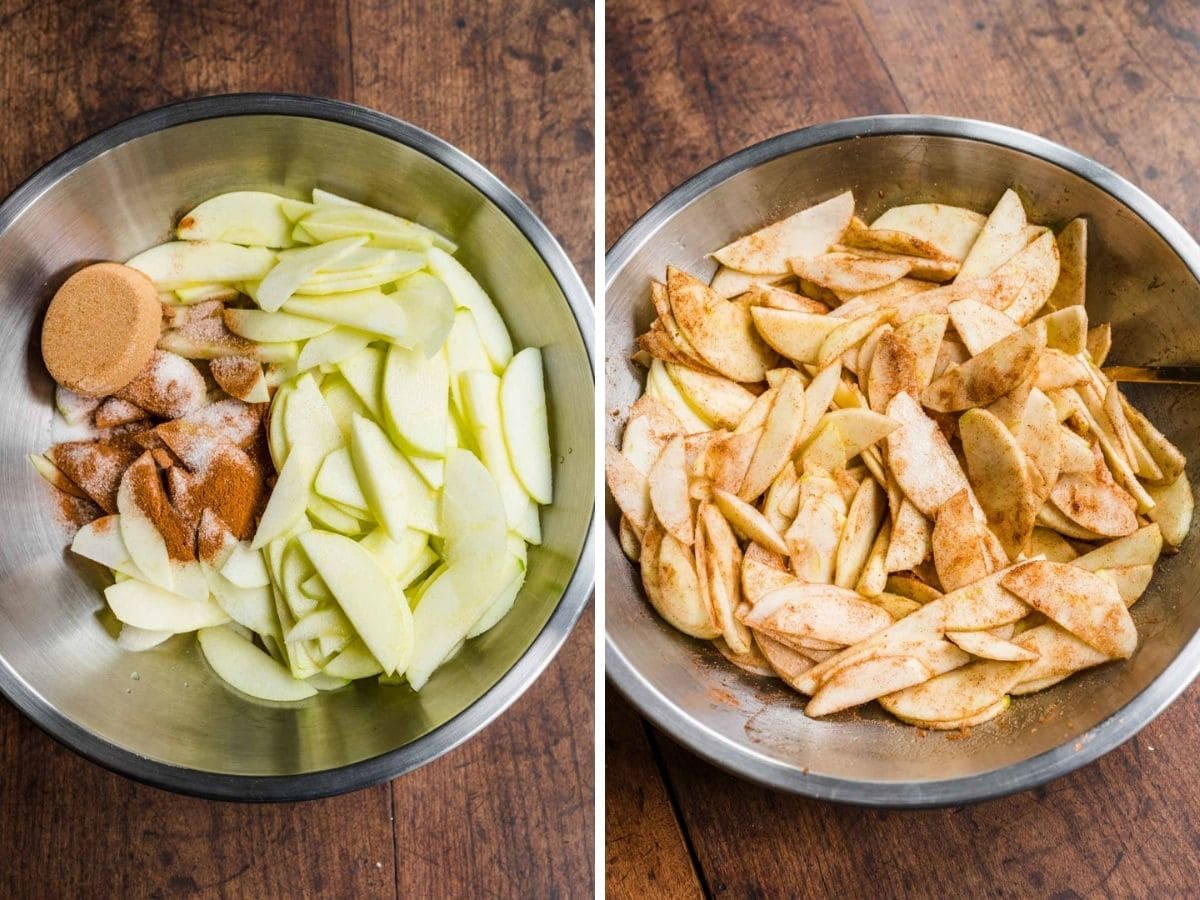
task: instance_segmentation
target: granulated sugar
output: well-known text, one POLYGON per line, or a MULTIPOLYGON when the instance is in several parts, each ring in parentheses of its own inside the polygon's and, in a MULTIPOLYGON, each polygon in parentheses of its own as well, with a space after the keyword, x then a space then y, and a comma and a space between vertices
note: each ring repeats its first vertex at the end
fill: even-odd
POLYGON ((185 415, 198 408, 204 401, 206 394, 206 385, 203 375, 192 362, 176 354, 160 350, 155 352, 149 364, 138 376, 115 396, 121 399, 126 400, 158 416, 174 419, 185 415))

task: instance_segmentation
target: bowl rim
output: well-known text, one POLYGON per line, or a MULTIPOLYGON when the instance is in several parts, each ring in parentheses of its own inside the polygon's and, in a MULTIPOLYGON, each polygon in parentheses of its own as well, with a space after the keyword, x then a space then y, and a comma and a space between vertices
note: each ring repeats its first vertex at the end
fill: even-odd
MULTIPOLYGON (((1137 695, 1092 728, 1057 747, 1012 765, 975 775, 922 782, 868 781, 806 773, 734 742, 683 712, 634 667, 605 629, 605 669, 608 679, 643 715, 696 755, 728 772, 764 786, 817 799, 882 808, 924 808, 980 802, 1036 787, 1090 763, 1131 738, 1169 705, 1200 673, 1200 629, 1158 676, 1137 695)), ((891 135, 919 135, 958 138, 996 145, 1044 160, 1082 178, 1106 192, 1158 233, 1200 282, 1200 246, 1176 220, 1142 190, 1102 164, 1050 140, 1013 127, 972 119, 928 115, 896 114, 841 119, 784 133, 750 146, 706 168, 673 189, 630 226, 606 254, 605 292, 638 249, 679 210, 739 173, 794 151, 858 138, 891 135)), ((610 529, 606 527, 605 560, 626 562, 610 529)))
MULTIPOLYGON (((111 771, 149 785, 182 794, 217 800, 290 802, 337 795, 389 781, 430 762, 460 745, 492 722, 523 694, 558 652, 579 619, 593 592, 595 573, 595 504, 593 500, 583 543, 571 575, 553 612, 535 638, 501 678, 464 710, 414 741, 378 756, 334 768, 300 774, 256 776, 202 771, 152 760, 114 745, 70 720, 29 687, 5 661, 0 658, 0 692, 37 726, 67 748, 111 771)), ((46 191, 83 164, 123 144, 169 128, 210 119, 249 116, 286 116, 324 120, 373 133, 410 147, 454 172, 483 194, 521 231, 550 271, 562 291, 579 332, 595 385, 594 308, 587 290, 563 248, 533 211, 489 169, 451 144, 410 123, 366 107, 324 97, 275 93, 235 93, 200 97, 167 104, 129 117, 80 141, 37 170, 0 202, 0 235, 46 191)))

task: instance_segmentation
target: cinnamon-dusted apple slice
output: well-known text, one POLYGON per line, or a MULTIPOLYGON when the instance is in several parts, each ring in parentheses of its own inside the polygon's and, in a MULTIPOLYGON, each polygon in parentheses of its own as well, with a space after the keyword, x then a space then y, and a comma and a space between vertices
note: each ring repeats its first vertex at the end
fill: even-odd
POLYGON ((1028 223, 1024 208, 1018 195, 1012 189, 1007 189, 991 212, 962 263, 956 281, 962 281, 988 275, 1025 247, 1027 243, 1025 228, 1028 223))
MULTIPOLYGON (((857 659, 833 671, 825 678, 805 709, 805 715, 819 717, 853 707, 921 683, 966 664, 970 657, 948 641, 938 639, 910 648, 899 647, 895 653, 880 652, 857 659)), ((799 678, 798 683, 805 684, 817 666, 799 678)))
MULTIPOLYGON (((1053 291, 1047 303, 1048 307, 1053 310, 1065 309, 1074 306, 1082 307, 1086 300, 1087 220, 1080 216, 1068 223, 1056 236, 1056 240, 1060 263, 1059 275, 1053 291)), ((1096 364, 1100 365, 1102 360, 1096 359, 1096 364)))
POLYGON ((1110 658, 1057 624, 1050 622, 1030 629, 1014 638, 1014 643, 1037 655, 1024 673, 1021 680, 1011 693, 1030 693, 1040 688, 1037 683, 1047 679, 1061 679, 1078 671, 1108 662, 1110 658))
POLYGON ((893 317, 894 313, 891 309, 884 308, 847 321, 842 320, 842 324, 824 338, 817 353, 816 364, 823 368, 835 360, 842 358, 845 353, 864 341, 869 334, 893 317))
POLYGON ((770 522, 755 508, 732 493, 718 489, 713 492, 714 500, 722 513, 735 530, 745 538, 781 555, 786 555, 787 548, 782 537, 770 522))
POLYGON ((666 363, 667 372, 685 398, 704 416, 720 428, 736 428, 756 399, 756 395, 741 385, 722 376, 703 372, 682 365, 666 363))
POLYGON ((703 461, 703 473, 711 482, 714 488, 735 493, 739 491, 744 481, 753 456, 763 434, 763 428, 754 431, 723 436, 722 432, 714 432, 717 436, 710 440, 705 450, 703 461))
POLYGON ((641 546, 640 539, 626 517, 622 514, 619 522, 618 531, 619 542, 622 550, 630 561, 639 563, 641 552, 641 546))
POLYGON ((743 237, 712 253, 713 257, 723 265, 742 272, 766 274, 788 271, 787 261, 799 257, 813 257, 823 253, 838 240, 849 224, 854 212, 854 199, 852 193, 848 191, 810 207, 743 237))
POLYGON ((718 638, 713 641, 713 645, 725 659, 740 669, 752 675, 771 678, 777 677, 775 671, 759 648, 752 634, 748 636, 747 650, 743 653, 735 652, 724 639, 718 638))
POLYGON ((890 541, 885 560, 885 570, 890 573, 910 570, 921 564, 932 553, 932 523, 908 498, 902 497, 898 510, 894 516, 891 527, 890 541))
POLYGON ((621 453, 641 472, 647 475, 665 447, 674 436, 683 434, 683 427, 680 421, 664 403, 650 395, 643 395, 633 405, 622 436, 621 453))
POLYGON ((1111 323, 1107 323, 1089 329, 1086 340, 1086 351, 1093 364, 1098 367, 1103 365, 1111 349, 1112 343, 1111 323))
POLYGON ((657 520, 651 520, 641 537, 640 552, 640 572, 643 589, 652 607, 658 610, 662 604, 661 587, 658 562, 665 531, 657 520))
POLYGON ((1077 358, 1066 354, 1059 350, 1048 348, 1042 352, 1036 368, 1035 383, 1040 390, 1048 393, 1062 390, 1085 383, 1090 379, 1086 364, 1077 358))
POLYGON ((1186 461, 1182 453, 1138 410, 1122 395, 1121 400, 1130 427, 1145 446, 1161 470, 1163 482, 1172 482, 1183 473, 1186 461))
POLYGON ((986 221, 986 217, 976 211, 940 203, 924 203, 891 207, 870 224, 871 230, 900 232, 911 236, 948 258, 961 262, 966 258, 986 221))
POLYGON ((938 602, 942 610, 941 626, 947 631, 974 631, 989 630, 1021 620, 1029 613, 1029 606, 1017 594, 1005 588, 1003 578, 1017 567, 1009 567, 944 595, 938 602))
POLYGON ((893 623, 891 617, 878 606, 866 600, 853 591, 832 585, 797 583, 765 594, 742 620, 746 625, 769 634, 800 638, 810 638, 838 645, 853 645, 881 631, 893 623))
MULTIPOLYGON (((972 409, 963 414, 959 421, 959 431, 966 460, 968 479, 991 528, 999 540, 1008 559, 1014 559, 1027 542, 1035 523, 1037 511, 1041 504, 1034 493, 1026 458, 1012 434, 997 417, 984 409, 972 409)), ((935 528, 935 555, 937 549, 935 528)))
POLYGON ((799 479, 794 465, 790 463, 784 466, 765 494, 762 505, 762 513, 774 529, 782 535, 786 532, 797 512, 799 500, 799 479))
MULTIPOLYGON (((863 574, 880 529, 886 509, 886 499, 883 491, 874 479, 867 477, 861 482, 849 506, 836 554, 834 583, 840 587, 850 589, 854 588, 863 574)), ((883 589, 881 584, 875 592, 883 589)))
POLYGON ((777 390, 777 395, 766 420, 761 438, 755 450, 737 494, 744 500, 752 503, 767 489, 794 452, 804 427, 806 414, 804 385, 799 373, 789 370, 777 390))
POLYGON ((1016 432, 1018 442, 1028 461, 1036 469, 1040 479, 1041 490, 1036 492, 1040 500, 1044 501, 1050 490, 1057 481, 1063 469, 1063 429, 1059 426, 1053 402, 1039 389, 1032 388, 1026 401, 1021 425, 1016 432))
POLYGON ((1031 241, 1028 246, 1002 267, 1002 271, 1020 282, 1020 286, 1011 302, 1004 308, 1007 315, 1022 326, 1027 325, 1042 308, 1049 298, 1059 275, 1059 263, 1057 247, 1052 234, 1047 231, 1031 241))
POLYGON ((879 527, 857 581, 854 586, 859 593, 878 602, 878 598, 885 592, 888 575, 886 565, 887 556, 890 548, 892 527, 890 522, 885 519, 879 527))
POLYGON ((702 550, 705 562, 697 555, 697 565, 706 565, 706 583, 714 621, 719 626, 723 638, 733 653, 741 655, 750 652, 752 638, 748 629, 733 614, 741 601, 740 584, 741 552, 731 528, 714 505, 702 502, 698 512, 703 538, 702 550))
POLYGON ((654 604, 657 611, 672 626, 690 636, 702 639, 711 639, 720 636, 721 631, 713 621, 712 610, 700 591, 695 559, 691 549, 668 533, 664 533, 659 546, 657 561, 658 603, 654 604))
POLYGON ((913 397, 906 393, 898 393, 887 405, 886 416, 900 425, 886 436, 888 459, 897 482, 907 498, 927 517, 932 517, 946 500, 968 486, 967 479, 947 440, 935 423, 927 416, 913 397))
POLYGON ((760 287, 769 287, 792 279, 792 274, 786 270, 775 273, 759 274, 743 272, 723 266, 719 266, 709 285, 716 294, 726 300, 751 292, 760 287))
POLYGON ((1102 577, 1073 565, 1066 565, 1042 560, 1019 564, 1001 578, 1001 585, 1075 635, 1111 658, 1128 658, 1137 646, 1137 631, 1115 587, 1102 577))
POLYGON ((1052 561, 1065 563, 1074 561, 1079 555, 1071 544, 1057 532, 1043 526, 1036 526, 1032 532, 1026 554, 1028 558, 1044 557, 1052 561))
POLYGON ((829 307, 823 302, 785 288, 762 284, 756 284, 749 292, 752 299, 752 305, 791 311, 797 311, 815 314, 825 314, 829 312, 829 307))
POLYGON ((966 719, 994 706, 1020 681, 1028 666, 1026 661, 1011 662, 992 660, 980 660, 939 676, 923 683, 880 698, 880 706, 903 720, 942 721, 966 719))
POLYGON ((814 666, 813 660, 799 651, 762 633, 755 633, 755 642, 768 663, 781 680, 794 688, 793 681, 814 666))
POLYGON ((645 394, 658 400, 668 408, 679 420, 685 434, 691 434, 709 431, 712 427, 712 423, 702 417, 691 407, 670 378, 661 359, 653 359, 647 372, 645 394))
POLYGON ((994 704, 969 717, 958 719, 931 721, 933 720, 912 719, 896 716, 900 721, 917 728, 928 731, 957 731, 965 733, 972 728, 985 723, 997 717, 1008 709, 1011 704, 1010 696, 1004 696, 994 704))
POLYGON ((1012 390, 1032 372, 1043 349, 1042 338, 1039 334, 1022 330, 1000 340, 961 365, 948 370, 932 382, 921 395, 922 403, 932 409, 942 412, 953 412, 990 404, 1012 390))
POLYGON ((741 583, 743 599, 752 605, 756 604, 761 597, 776 589, 796 583, 797 579, 788 571, 785 557, 773 554, 756 543, 751 543, 744 551, 741 568, 741 583))
POLYGON ((927 604, 942 597, 943 593, 937 589, 927 584, 914 575, 901 573, 888 575, 885 587, 886 591, 892 594, 913 600, 922 605, 927 604))
POLYGON ((835 481, 822 471, 808 472, 800 480, 800 497, 797 515, 784 536, 794 572, 799 578, 812 583, 831 583, 834 574, 837 548, 844 525, 847 507, 835 481))
POLYGON ((1162 551, 1164 539, 1160 527, 1156 522, 1136 530, 1131 534, 1109 542, 1091 551, 1072 560, 1072 564, 1088 571, 1096 571, 1127 566, 1152 565, 1157 561, 1162 551))
POLYGON ((1086 310, 1080 305, 1074 305, 1058 310, 1049 312, 1032 321, 1028 327, 1043 329, 1046 336, 1046 346, 1072 356, 1083 352, 1086 348, 1086 341, 1088 330, 1088 322, 1086 310))
POLYGON ((976 582, 990 574, 992 567, 984 545, 983 526, 976 518, 968 490, 961 490, 945 502, 938 511, 932 534, 933 557, 938 579, 947 591, 952 592, 958 588, 976 582))
POLYGON ((712 368, 733 381, 748 383, 762 381, 767 370, 775 364, 777 358, 773 350, 763 342, 752 323, 750 309, 747 303, 723 300, 697 279, 677 269, 669 268, 667 284, 669 300, 678 326, 698 355, 712 368))
POLYGON ((901 259, 871 259, 849 252, 829 252, 818 256, 791 258, 789 262, 790 268, 799 278, 806 279, 820 286, 834 291, 855 294, 883 288, 908 274, 912 267, 911 263, 901 259))
POLYGON ((973 656, 983 659, 1014 662, 1035 660, 1038 656, 1035 652, 998 636, 991 631, 946 631, 946 638, 973 656))
POLYGON ((1148 489, 1156 505, 1148 514, 1149 518, 1160 526, 1163 538, 1171 548, 1178 548, 1189 533, 1194 511, 1194 499, 1190 483, 1185 473, 1163 488, 1152 486, 1148 489))
POLYGON ((1127 608, 1131 606, 1138 601, 1147 589, 1153 577, 1154 571, 1153 565, 1139 565, 1096 570, 1096 574, 1108 581, 1116 588, 1121 599, 1127 608))
POLYGON ((654 513, 666 530, 682 543, 690 545, 693 539, 693 524, 691 501, 688 490, 688 483, 683 436, 677 435, 666 445, 648 476, 650 502, 654 513))
POLYGON ((972 355, 977 355, 1000 340, 1020 330, 1020 326, 1002 311, 971 299, 963 299, 949 305, 947 311, 954 328, 960 339, 972 355))
POLYGON ((1060 476, 1050 493, 1050 501, 1070 520, 1081 527, 1096 534, 1109 537, 1118 537, 1130 534, 1138 528, 1136 501, 1114 481, 1098 448, 1093 447, 1095 464, 1091 473, 1066 473, 1060 476))
POLYGON ((648 479, 621 452, 611 447, 606 447, 605 458, 607 483, 614 499, 636 534, 644 534, 652 517, 652 513, 648 479))
POLYGON ((845 324, 845 320, 822 314, 780 309, 763 306, 753 306, 750 311, 753 323, 758 333, 771 348, 794 362, 804 364, 816 364, 823 341, 845 324))

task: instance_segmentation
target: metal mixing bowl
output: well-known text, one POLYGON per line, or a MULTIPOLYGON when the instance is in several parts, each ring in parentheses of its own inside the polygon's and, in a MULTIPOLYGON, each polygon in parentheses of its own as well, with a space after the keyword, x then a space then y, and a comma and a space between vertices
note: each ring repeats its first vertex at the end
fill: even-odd
MULTIPOLYGON (((715 270, 706 253, 772 220, 849 188, 868 221, 892 204, 939 200, 988 212, 1007 186, 1015 186, 1026 200, 1032 221, 1059 226, 1078 214, 1089 217, 1088 312, 1094 322, 1113 322, 1113 364, 1195 364, 1200 357, 1200 248, 1160 206, 1116 174, 1068 149, 1015 129, 966 120, 913 116, 886 116, 835 122, 786 134, 742 151, 696 176, 659 202, 618 241, 607 257, 606 402, 608 410, 625 410, 641 391, 641 372, 628 361, 633 341, 653 317, 647 283, 670 263, 703 277, 715 270)), ((622 556, 615 533, 616 510, 609 502, 606 553, 606 668, 614 684, 659 727, 708 761, 755 781, 810 796, 870 805, 919 806, 974 801, 1032 787, 1084 765, 1133 736, 1187 686, 1200 670, 1200 605, 1193 601, 1200 542, 1194 532, 1177 556, 1163 558, 1146 595, 1133 609, 1141 643, 1133 659, 1084 672, 1041 694, 1015 699, 1011 710, 962 741, 900 725, 875 708, 814 721, 803 716, 804 699, 774 681, 745 674, 723 660, 711 646, 687 638, 660 621, 643 599, 636 569, 622 556)), ((1127 387, 1127 394, 1192 459, 1200 458, 1200 388, 1173 386, 1127 387)), ((606 415, 608 442, 617 441, 622 422, 606 415)))
POLYGON ((593 585, 594 442, 591 303, 566 255, 533 213, 481 165, 437 138, 385 115, 330 100, 273 95, 242 95, 198 99, 149 112, 100 133, 47 165, 0 205, 0 604, 0 690, 38 725, 83 755, 123 774, 170 789, 228 799, 297 799, 343 792, 397 776, 433 759, 472 735, 510 705, 546 666, 580 615, 593 585), (254 703, 230 690, 207 668, 191 636, 174 637, 162 647, 139 655, 120 651, 101 594, 105 573, 66 551, 69 535, 56 523, 49 489, 34 473, 25 456, 52 443, 52 384, 41 363, 38 338, 43 311, 55 287, 84 260, 121 259, 167 238, 178 216, 201 200, 231 189, 272 189, 303 198, 315 185, 403 214, 451 235, 461 246, 459 257, 492 293, 518 346, 543 346, 554 455, 555 501, 541 513, 546 543, 530 552, 527 580, 512 613, 435 674, 421 693, 365 682, 297 704, 254 703))

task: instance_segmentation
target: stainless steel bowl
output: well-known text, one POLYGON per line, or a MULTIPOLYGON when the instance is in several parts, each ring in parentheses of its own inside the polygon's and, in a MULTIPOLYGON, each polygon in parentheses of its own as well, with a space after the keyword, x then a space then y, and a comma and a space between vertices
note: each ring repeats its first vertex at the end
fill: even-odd
POLYGON ((385 780, 424 764, 471 736, 511 704, 550 661, 583 610, 593 586, 594 441, 591 303, 566 255, 534 214, 490 172, 455 148, 412 126, 373 111, 329 100, 273 95, 237 95, 194 100, 146 113, 96 135, 45 166, 0 206, 0 498, 0 691, 57 739, 102 765, 158 786, 211 797, 260 800, 300 799, 343 792, 385 780), (315 185, 415 218, 454 237, 461 246, 460 257, 493 295, 519 346, 543 346, 555 459, 555 503, 543 511, 544 545, 530 553, 527 582, 512 613, 437 673, 422 692, 361 683, 296 705, 256 704, 230 691, 208 670, 190 636, 177 637, 148 653, 126 654, 113 641, 114 623, 103 611, 103 573, 65 551, 69 536, 56 522, 48 489, 32 471, 25 454, 45 449, 52 441, 52 384, 41 363, 38 338, 42 314, 52 291, 81 260, 122 259, 167 237, 178 216, 204 198, 234 189, 274 189, 302 197, 315 185))
MULTIPOLYGON (((705 253, 780 216, 850 187, 868 219, 890 205, 934 199, 987 211, 1010 184, 1023 193, 1035 221, 1059 226, 1078 214, 1089 217, 1088 311, 1095 321, 1113 322, 1113 363, 1194 364, 1200 357, 1200 248, 1158 204, 1113 172, 1063 147, 1019 130, 976 121, 918 116, 885 116, 841 121, 782 135, 742 151, 699 174, 659 202, 618 241, 607 257, 605 400, 608 410, 624 410, 640 391, 639 372, 628 361, 633 339, 653 316, 646 285, 668 262, 704 277, 715 268, 705 253)), ((803 699, 773 681, 745 674, 724 661, 712 648, 677 633, 656 617, 643 599, 635 569, 622 555, 615 534, 615 509, 609 502, 606 553, 606 669, 613 683, 658 726, 707 760, 756 782, 815 797, 878 806, 925 806, 975 801, 1029 788, 1082 766, 1133 736, 1187 686, 1200 670, 1200 606, 1193 598, 1200 544, 1194 532, 1180 554, 1162 560, 1149 591, 1133 610, 1142 640, 1134 658, 1077 675, 1049 691, 1016 700, 1007 714, 961 741, 895 724, 881 712, 850 712, 821 721, 803 716, 803 699)), ((1127 393, 1193 459, 1200 459, 1200 389, 1149 385, 1127 393)), ((608 442, 616 441, 622 422, 606 415, 608 442)))

